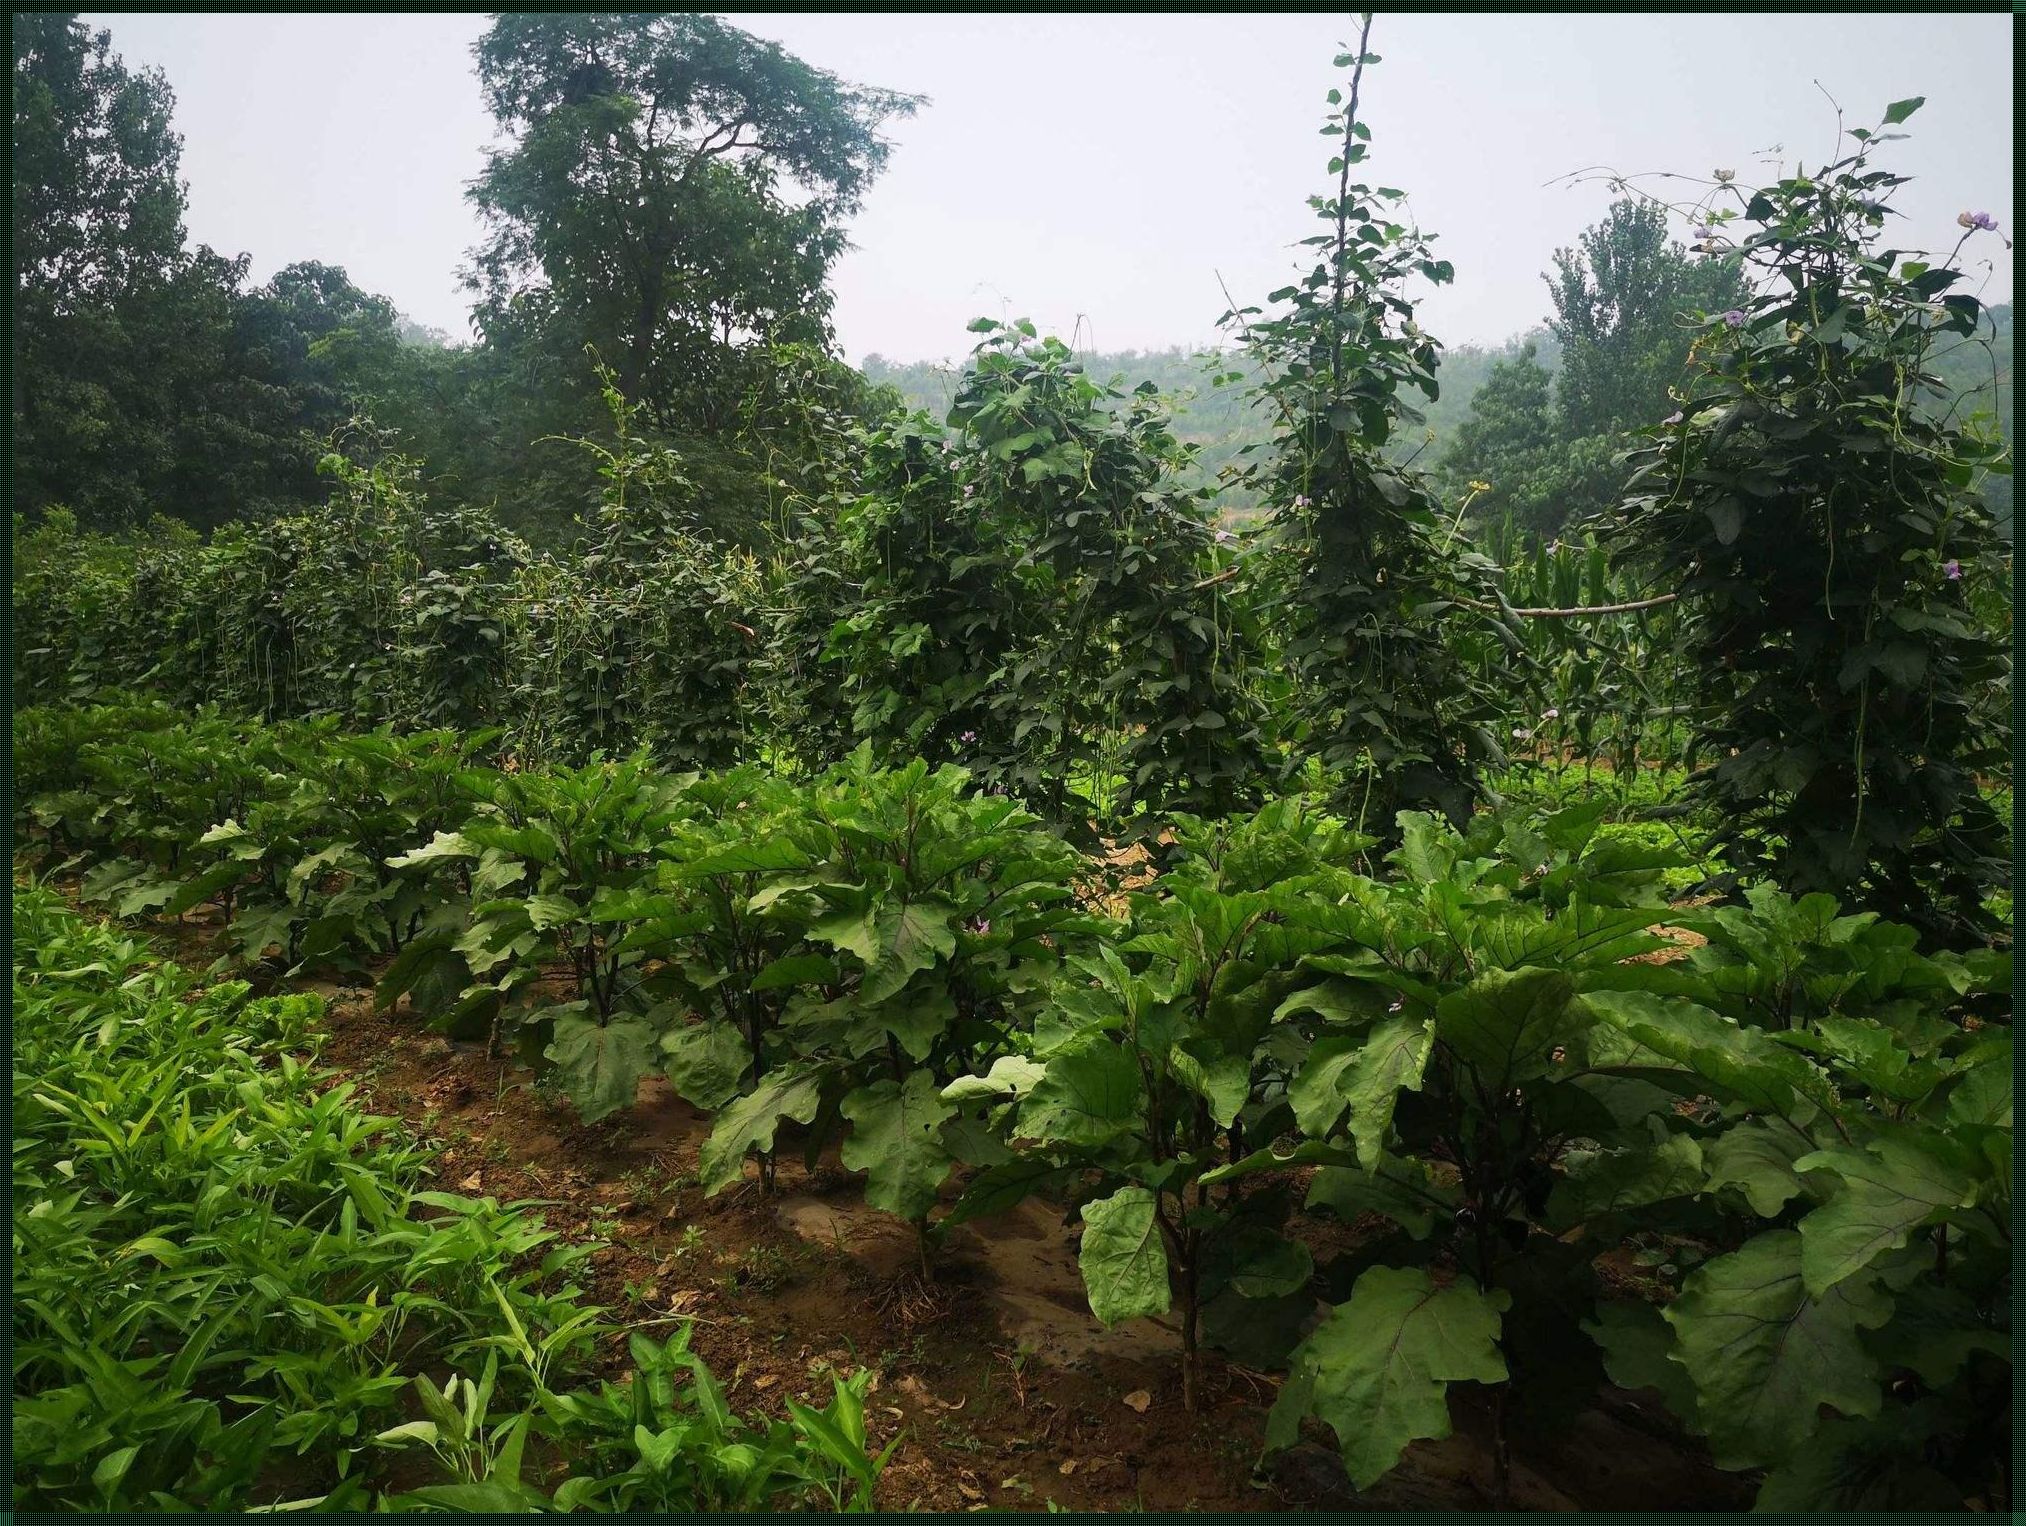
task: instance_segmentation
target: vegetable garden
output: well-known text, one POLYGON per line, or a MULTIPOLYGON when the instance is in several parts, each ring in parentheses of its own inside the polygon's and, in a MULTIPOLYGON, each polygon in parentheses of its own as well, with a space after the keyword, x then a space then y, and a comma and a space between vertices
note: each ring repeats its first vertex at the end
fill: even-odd
POLYGON ((1617 516, 1551 548, 1472 530, 1387 448, 1440 365, 1406 292, 1452 273, 1363 170, 1362 41, 1326 124, 1334 148, 1307 275, 1228 322, 1259 365, 1277 434, 1248 469, 1263 528, 1223 531, 1158 398, 1105 387, 1031 326, 987 323, 951 411, 857 430, 802 394, 813 467, 778 481, 779 533, 763 556, 712 538, 680 455, 652 444, 609 372, 600 500, 571 551, 535 550, 479 511, 433 509, 404 457, 357 437, 327 455, 331 509, 193 536, 100 537, 54 515, 15 532, 15 1497, 17 1508, 709 1509, 1318 1504, 1652 1506, 1640 1488, 1556 1479, 1566 1435, 1613 1417, 1670 1457, 1688 1509, 2011 1507, 2010 556, 1973 489, 2003 453, 1922 395, 1934 348, 1973 337, 1981 311, 1946 261, 1886 248, 1879 146, 1919 103, 1897 102, 1840 162, 1754 190, 1711 181, 1698 233, 1752 278, 1741 308, 1702 315, 1677 414, 1647 431, 1617 516), (1141 1344, 900 1358, 850 1346, 782 1379, 765 1324, 819 1347, 983 1331, 1023 1290, 981 1273, 1011 1224, 1073 1252, 1083 1303, 1034 1328, 1142 1332, 1141 1344), (791 1198, 890 1222, 896 1255, 819 1274, 782 1269, 791 1198), (686 1128, 618 1219, 586 1180, 654 1119, 686 1128), (498 1158, 443 1139, 444 1106, 401 1068, 428 1052, 431 1086, 492 1084, 498 1158), (1176 1478, 1161 1463, 1222 1431, 1244 1453, 1176 1478), (422 1184, 432 1148, 475 1168, 457 1193, 422 1184), (1441 1488, 1393 1494, 1432 1456, 1464 1458, 1441 1488), (772 1296, 799 1275, 825 1290, 807 1306, 772 1296))

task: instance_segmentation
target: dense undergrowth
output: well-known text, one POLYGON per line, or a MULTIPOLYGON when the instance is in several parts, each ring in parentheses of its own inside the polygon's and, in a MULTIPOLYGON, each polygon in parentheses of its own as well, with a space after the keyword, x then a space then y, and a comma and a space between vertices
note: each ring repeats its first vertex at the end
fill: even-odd
MULTIPOLYGON (((1681 854, 1599 834, 1602 803, 1504 809, 1455 827, 1409 812, 1389 853, 1314 803, 1291 797, 1236 819, 1184 819, 1126 896, 1024 810, 947 768, 878 769, 863 755, 797 784, 753 770, 669 776, 639 757, 554 770, 482 767, 468 737, 261 724, 142 705, 23 711, 15 727, 25 838, 121 916, 213 906, 228 920, 232 966, 271 975, 362 967, 419 1022, 517 1047, 591 1118, 621 1117, 650 1071, 715 1116, 702 1171, 714 1191, 793 1141, 865 1172, 867 1201, 916 1225, 929 1275, 945 1228, 1040 1193, 1079 1208, 1091 1309, 1105 1323, 1171 1313, 1185 1333, 1185 1394, 1210 1352, 1290 1371, 1268 1433, 1282 1447, 1311 1419, 1335 1430, 1354 1483, 1370 1484, 1418 1437, 1446 1435, 1449 1382, 1510 1385, 1515 1425, 1572 1412, 1604 1381, 1656 1389, 1723 1467, 1765 1469, 1767 1505, 2000 1502, 2006 1495, 2012 1050, 2001 955, 1920 954, 1912 931, 1765 888, 1706 910, 1668 905, 1662 882, 1681 854), (1321 1265, 1289 1230, 1298 1215, 1379 1216, 1392 1227, 1321 1265), (1677 1291, 1661 1306, 1614 1293, 1599 1264, 1629 1252, 1660 1261, 1677 1291), (1707 940, 1666 963, 1660 924, 1707 940)), ((401 1328, 465 1366, 497 1352, 496 1393, 540 1387, 482 1300, 518 1297, 504 1269, 426 1296, 358 1360, 387 1404, 410 1383, 401 1328)), ((132 1027, 147 1046, 234 1041, 311 1019, 287 1000, 236 1007, 232 987, 123 1028, 104 1008, 143 997, 90 972, 92 1001, 51 1048, 88 1054, 132 1027)), ((534 1235, 514 1209, 457 1207, 403 1229, 410 1156, 320 1165, 307 1235, 378 1242, 348 1183, 378 1178, 400 1244, 478 1222, 534 1235)), ((131 1223, 79 1230, 78 1251, 175 1279, 190 1188, 174 1173, 127 1194, 131 1223)), ((22 1001, 54 1013, 36 970, 132 969, 116 935, 40 922, 24 940, 22 1001)), ((107 1149, 158 1148, 183 1134, 175 1064, 150 1088, 120 1080, 107 1149)), ((152 1442, 65 1432, 84 1504, 94 1471, 164 1462, 152 1442)), ((396 1318, 360 1312, 371 1278, 301 1256, 294 1275, 354 1277, 336 1334, 396 1318)), ((17 1065, 17 1116, 47 1118, 56 1065, 17 1065)), ((320 1108, 298 1063, 247 1061, 257 1084, 320 1108)), ((319 1392, 305 1433, 339 1457, 343 1406, 319 1392)), ((41 1406, 79 1381, 30 1361, 17 1379, 41 1406)), ((47 1159, 16 1157, 47 1193, 79 1127, 66 1122, 47 1159)), ((104 1289, 37 1249, 30 1264, 87 1299, 104 1289)), ((67 1211, 101 1210, 126 1189, 95 1179, 67 1211)), ((157 1397, 193 1376, 142 1367, 130 1379, 157 1397)), ((520 1331, 572 1330, 573 1312, 505 1320, 520 1331)), ((90 1329, 85 1314, 35 1313, 53 1332, 90 1329)), ((187 1131, 212 1128, 200 1090, 187 1131)), ((526 1427, 564 1423, 537 1401, 526 1427)), ((262 1345, 260 1372, 293 1372, 262 1345)), ((357 1369, 318 1362, 317 1383, 357 1369)))
POLYGON ((329 508, 195 535, 93 536, 58 508, 15 530, 15 831, 28 861, 120 920, 205 913, 225 948, 207 987, 29 889, 16 917, 16 1504, 31 1507, 738 1508, 869 1505, 877 1475, 856 1387, 767 1423, 738 1419, 684 1341, 633 1336, 631 1383, 586 1385, 603 1324, 529 1204, 475 1203, 422 1188, 423 1160, 314 1069, 315 1004, 262 990, 334 971, 370 980, 382 1012, 516 1057, 587 1120, 623 1124, 650 1075, 711 1117, 701 1184, 771 1188, 784 1149, 863 1173, 865 1201, 909 1225, 931 1281, 951 1228, 1039 1196, 1074 1217, 1092 1315, 1173 1321, 1188 1409, 1213 1361, 1285 1374, 1265 1426, 1269 1454, 1329 1434, 1361 1490, 1449 1426, 1452 1384, 1489 1388, 1496 1497, 1518 1429, 1564 1427, 1609 1384, 1652 1391, 1720 1468, 1753 1474, 1763 1508, 2009 1508, 2012 1057, 2006 952, 2010 557, 1977 485, 2010 469, 1997 438, 1936 408, 1938 363, 1983 321, 1955 259, 1881 247, 1895 177, 1872 159, 1921 101, 1897 101, 1833 163, 1753 189, 1718 171, 1686 215, 1736 306, 1667 316, 1693 336, 1670 416, 1639 429, 1619 505, 1563 545, 1485 537, 1395 448, 1441 385, 1409 284, 1453 277, 1394 189, 1364 184, 1369 17, 1327 118, 1330 188, 1294 284, 1225 316, 1256 362, 1274 436, 1239 473, 1264 525, 1233 534, 1158 397, 1101 385, 1031 325, 987 321, 948 414, 863 419, 810 372, 762 527, 728 538, 707 484, 600 367, 611 438, 579 441, 602 484, 570 547, 531 548, 484 509, 429 501, 416 463, 376 442, 325 456, 329 508))
POLYGON ((322 1002, 310 995, 253 996, 247 980, 201 981, 117 927, 82 918, 45 887, 17 884, 14 897, 14 1508, 28 1510, 232 1510, 281 1504, 337 1510, 758 1509, 815 1501, 866 1508, 884 1456, 867 1453, 858 1377, 821 1412, 796 1405, 779 1421, 734 1415, 682 1328, 630 1334, 631 1379, 586 1384, 597 1346, 619 1330, 583 1298, 578 1272, 593 1246, 561 1242, 529 1204, 465 1197, 426 1186, 426 1157, 315 1062, 322 1002))

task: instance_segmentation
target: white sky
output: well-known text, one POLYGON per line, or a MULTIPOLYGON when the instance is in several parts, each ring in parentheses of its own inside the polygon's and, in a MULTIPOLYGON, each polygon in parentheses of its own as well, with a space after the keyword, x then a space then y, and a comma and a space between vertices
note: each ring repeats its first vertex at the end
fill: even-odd
MULTIPOLYGON (((972 316, 1027 317, 1090 348, 1117 349, 1211 342, 1223 304, 1217 273, 1245 304, 1286 282, 1330 148, 1318 133, 1336 45, 1353 40, 1350 18, 1312 15, 915 16, 732 14, 727 19, 851 80, 929 95, 932 104, 891 130, 896 150, 850 230, 854 246, 835 270, 838 333, 848 358, 933 359, 964 354, 972 316)), ((1543 184, 1583 167, 1754 175, 1772 144, 1813 167, 1832 149, 1836 121, 1814 78, 1844 106, 1848 125, 1871 125, 1891 99, 1928 97, 1886 165, 1919 178, 1901 193, 1901 247, 1950 247, 1959 210, 1990 210, 2013 235, 2013 21, 2004 15, 1381 15, 1375 23, 1360 115, 1374 127, 1369 182, 1403 187, 1458 278, 1423 305, 1422 322, 1445 343, 1494 343, 1541 320, 1549 306, 1539 273, 1609 202, 1605 187, 1543 184)), ((481 15, 91 15, 130 63, 161 66, 176 93, 192 239, 251 256, 256 280, 299 258, 334 263, 417 319, 465 336, 467 301, 455 274, 481 230, 463 195, 493 130, 480 101, 469 48, 487 24, 481 15)), ((2010 253, 1988 233, 1970 245, 1987 301, 2011 299, 2010 253)))

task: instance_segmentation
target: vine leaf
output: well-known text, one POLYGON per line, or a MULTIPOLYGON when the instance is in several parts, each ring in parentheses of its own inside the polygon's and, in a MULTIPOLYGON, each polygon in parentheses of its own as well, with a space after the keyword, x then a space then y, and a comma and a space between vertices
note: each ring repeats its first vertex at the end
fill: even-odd
POLYGON ((1350 1479, 1363 1490, 1393 1468, 1407 1445, 1416 1439, 1439 1439, 1451 1433, 1446 1386, 1454 1381, 1502 1382, 1509 1376, 1497 1343, 1510 1295, 1500 1289, 1487 1294, 1465 1275, 1438 1289, 1428 1268, 1380 1267, 1366 1271, 1353 1287, 1349 1301, 1336 1307, 1293 1355, 1291 1373, 1269 1418, 1266 1441, 1271 1451, 1292 1444, 1303 1415, 1319 1416, 1335 1430, 1350 1479))

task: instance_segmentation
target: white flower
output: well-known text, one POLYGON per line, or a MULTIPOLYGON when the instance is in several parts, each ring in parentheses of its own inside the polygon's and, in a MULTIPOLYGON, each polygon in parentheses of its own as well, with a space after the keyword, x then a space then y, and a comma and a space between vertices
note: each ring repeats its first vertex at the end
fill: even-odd
POLYGON ((1513 738, 1523 741, 1532 739, 1533 734, 1532 730, 1528 728, 1515 727, 1512 731, 1513 738))

